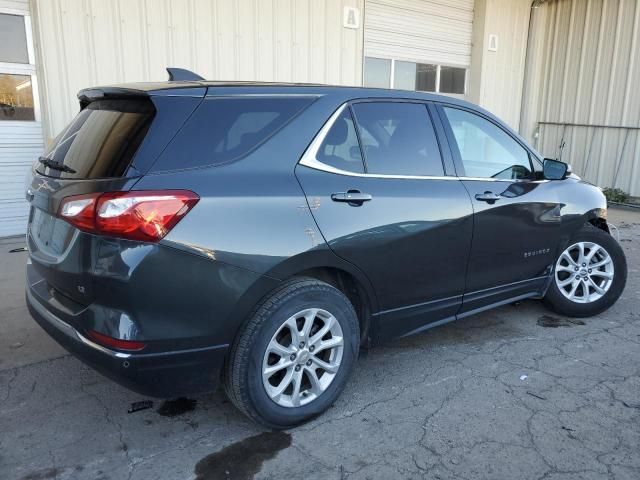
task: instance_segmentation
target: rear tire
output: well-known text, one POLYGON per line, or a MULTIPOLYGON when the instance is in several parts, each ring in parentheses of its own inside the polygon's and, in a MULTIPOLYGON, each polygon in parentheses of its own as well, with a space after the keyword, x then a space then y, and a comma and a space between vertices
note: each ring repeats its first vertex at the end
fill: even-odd
POLYGON ((551 283, 544 298, 545 305, 556 312, 569 317, 588 317, 603 312, 614 304, 620 296, 626 284, 627 270, 625 254, 616 240, 609 233, 587 224, 571 238, 566 249, 562 252, 556 262, 551 283))
POLYGON ((298 425, 319 415, 332 405, 344 388, 358 355, 359 331, 357 316, 351 303, 344 294, 329 284, 310 278, 300 278, 286 282, 261 302, 245 325, 233 344, 225 370, 224 383, 227 395, 239 410, 252 419, 272 429, 284 429, 298 425))

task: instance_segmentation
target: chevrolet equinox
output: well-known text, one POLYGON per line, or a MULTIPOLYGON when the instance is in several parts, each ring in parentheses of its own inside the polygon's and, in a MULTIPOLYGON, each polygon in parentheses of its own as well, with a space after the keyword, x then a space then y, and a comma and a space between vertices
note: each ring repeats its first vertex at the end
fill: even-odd
POLYGON ((576 177, 565 163, 540 157, 520 136, 489 112, 462 100, 419 92, 315 85, 211 82, 185 71, 169 69, 173 81, 90 88, 79 92, 80 112, 35 163, 27 179, 26 195, 30 205, 26 299, 33 318, 61 345, 103 374, 140 394, 164 398, 210 391, 222 383, 230 400, 247 416, 273 429, 297 425, 327 410, 344 388, 361 346, 411 334, 524 298, 538 298, 558 314, 579 317, 592 316, 612 306, 625 287, 627 268, 622 249, 608 231, 606 201, 600 189, 576 177))

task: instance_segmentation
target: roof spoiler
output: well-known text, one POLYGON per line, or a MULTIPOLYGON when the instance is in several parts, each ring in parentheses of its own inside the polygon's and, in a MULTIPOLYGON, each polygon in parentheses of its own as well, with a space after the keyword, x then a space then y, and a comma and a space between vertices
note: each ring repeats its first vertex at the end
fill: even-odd
POLYGON ((201 81, 206 80, 200 76, 195 73, 183 68, 167 67, 166 69, 169 75, 169 81, 201 81))

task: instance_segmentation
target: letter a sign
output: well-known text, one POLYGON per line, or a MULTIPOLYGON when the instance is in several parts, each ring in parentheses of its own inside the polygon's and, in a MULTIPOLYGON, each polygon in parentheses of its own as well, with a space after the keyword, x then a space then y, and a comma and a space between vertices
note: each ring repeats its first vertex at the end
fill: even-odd
POLYGON ((360 13, 358 8, 352 7, 344 7, 343 18, 343 28, 357 29, 359 28, 360 18, 360 13))

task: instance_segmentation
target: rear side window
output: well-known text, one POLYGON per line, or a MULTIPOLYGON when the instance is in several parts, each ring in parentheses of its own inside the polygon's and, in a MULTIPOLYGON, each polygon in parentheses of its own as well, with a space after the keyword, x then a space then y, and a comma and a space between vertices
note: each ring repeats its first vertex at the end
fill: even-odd
POLYGON ((442 176, 444 172, 436 137, 426 105, 417 103, 389 102, 358 103, 353 107, 364 153, 367 173, 378 174, 431 176, 442 176))
POLYGON ((247 97, 210 98, 205 100, 181 130, 177 137, 170 145, 154 167, 155 171, 162 170, 188 168, 227 163, 243 157, 279 130, 290 120, 314 101, 314 97, 247 97))
POLYGON ((36 170, 41 174, 62 178, 79 178, 84 179, 114 177, 120 177, 125 173, 148 130, 155 112, 153 105, 148 99, 130 99, 126 100, 102 100, 92 102, 76 116, 67 128, 63 130, 41 157, 51 163, 65 167, 50 168, 41 163, 37 164, 36 170))
POLYGON ((316 155, 316 159, 322 163, 344 171, 359 173, 364 173, 364 168, 354 123, 349 109, 345 108, 333 124, 324 139, 316 155))

